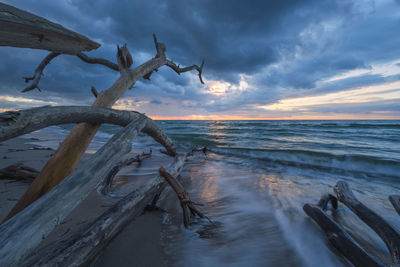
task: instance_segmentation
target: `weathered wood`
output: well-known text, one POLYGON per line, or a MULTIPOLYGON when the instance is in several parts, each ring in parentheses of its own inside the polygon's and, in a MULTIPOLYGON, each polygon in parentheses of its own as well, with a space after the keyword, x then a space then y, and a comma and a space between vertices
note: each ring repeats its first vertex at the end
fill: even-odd
MULTIPOLYGON (((6 217, 10 218, 25 208, 49 190, 56 184, 60 182, 74 170, 83 154, 86 150, 92 139, 99 128, 101 124, 92 124, 82 123, 75 126, 71 132, 61 144, 31 185, 6 217)), ((99 94, 92 106, 105 107, 111 107, 123 94, 127 90, 133 87, 136 81, 164 65, 167 65, 167 58, 165 54, 165 45, 157 42, 155 37, 154 39, 157 51, 157 56, 132 70, 126 68, 121 62, 127 62, 128 53, 124 53, 125 59, 122 60, 118 57, 120 76, 116 82, 108 89, 99 94)), ((151 132, 159 135, 159 138, 165 138, 164 132, 157 132, 154 127, 146 127, 144 132, 148 134, 151 132)), ((198 76, 201 77, 201 72, 198 76)))
POLYGON ((398 195, 391 195, 390 194, 389 199, 395 209, 400 216, 400 196, 398 195))
POLYGON ((33 181, 36 176, 39 172, 35 169, 25 165, 21 163, 17 163, 8 166, 2 169, 0 169, 0 179, 7 179, 20 180, 33 181))
POLYGON ((311 204, 304 204, 303 209, 308 216, 309 216, 319 225, 326 235, 328 241, 352 263, 356 266, 362 267, 377 266, 386 266, 370 255, 351 238, 347 233, 322 210, 320 206, 311 204))
POLYGON ((164 146, 170 156, 175 154, 175 148, 172 142, 168 137, 158 126, 155 122, 143 114, 133 111, 116 110, 107 108, 88 106, 57 106, 55 107, 47 106, 23 110, 0 113, 0 141, 2 141, 38 130, 50 126, 63 124, 84 122, 92 124, 101 123, 106 123, 125 126, 133 120, 137 118, 144 118, 146 123, 142 131, 164 146))
POLYGON ((43 49, 59 53, 72 54, 76 54, 82 51, 88 51, 99 48, 101 45, 84 36, 67 29, 60 25, 33 14, 3 3, 0 3, 0 46, 9 46, 27 48, 43 49))
POLYGON ((109 169, 117 163, 121 157, 130 151, 132 146, 131 141, 143 128, 146 124, 144 117, 139 117, 115 135, 85 163, 66 179, 53 188, 53 189, 27 208, 0 226, 0 266, 19 266, 19 262, 35 248, 40 242, 45 237, 91 192, 97 187, 109 169))
POLYGON ((389 250, 391 254, 393 263, 396 264, 400 263, 400 237, 399 233, 382 218, 373 211, 360 202, 354 195, 352 191, 347 183, 343 181, 339 181, 334 188, 336 194, 339 201, 343 203, 359 217, 363 221, 372 229, 378 234, 385 243, 389 250))
POLYGON ((181 207, 183 212, 183 217, 184 225, 187 229, 190 223, 190 214, 194 215, 198 215, 201 218, 206 218, 210 221, 211 220, 195 207, 195 205, 201 205, 191 201, 189 194, 187 192, 180 182, 172 175, 162 167, 160 167, 159 170, 159 175, 164 178, 171 187, 175 192, 180 202, 181 207))
POLYGON ((56 57, 61 54, 59 53, 52 52, 46 56, 39 65, 36 69, 34 75, 30 77, 24 77, 25 81, 25 83, 31 83, 20 92, 25 92, 33 90, 36 88, 40 91, 41 91, 39 87, 38 86, 40 79, 43 73, 44 68, 56 57))
POLYGON ((111 185, 115 177, 118 173, 123 167, 128 166, 135 162, 139 165, 140 165, 143 160, 147 158, 151 157, 152 153, 151 149, 150 152, 146 153, 144 152, 135 156, 120 162, 113 167, 108 173, 100 186, 99 185, 98 192, 102 195, 107 195, 110 190, 111 185))
POLYGON ((318 206, 324 211, 326 211, 328 206, 329 202, 331 203, 333 208, 336 209, 337 209, 338 205, 338 202, 336 197, 330 194, 324 194, 321 198, 317 205, 318 206))
MULTIPOLYGON (((75 235, 48 245, 40 250, 33 253, 24 261, 23 266, 78 266, 85 265, 91 262, 101 251, 132 219, 141 214, 144 208, 150 203, 153 198, 163 190, 165 183, 164 179, 157 177, 139 189, 134 191, 119 201, 83 231, 75 235)), ((169 173, 175 177, 179 175, 186 161, 191 154, 183 154, 174 158, 174 162, 167 168, 169 173)))

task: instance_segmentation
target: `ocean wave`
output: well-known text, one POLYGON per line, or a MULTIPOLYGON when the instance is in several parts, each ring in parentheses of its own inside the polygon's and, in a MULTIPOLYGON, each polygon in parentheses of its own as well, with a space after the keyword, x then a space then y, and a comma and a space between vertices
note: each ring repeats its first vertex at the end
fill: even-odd
POLYGON ((392 159, 385 159, 367 155, 355 154, 342 154, 340 155, 324 152, 308 150, 288 149, 259 149, 237 148, 232 148, 226 149, 216 148, 211 151, 221 154, 230 155, 248 159, 256 159, 273 163, 304 168, 320 169, 326 171, 341 172, 346 171, 351 172, 355 172, 368 175, 379 175, 400 178, 400 161, 392 159))

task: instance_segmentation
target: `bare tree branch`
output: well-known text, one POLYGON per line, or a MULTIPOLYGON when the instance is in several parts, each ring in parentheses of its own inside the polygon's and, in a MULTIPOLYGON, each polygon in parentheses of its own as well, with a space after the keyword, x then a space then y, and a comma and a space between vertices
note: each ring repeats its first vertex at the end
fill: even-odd
POLYGON ((106 59, 100 58, 96 58, 90 57, 86 55, 83 53, 79 53, 75 55, 83 61, 90 64, 98 64, 103 65, 113 70, 118 71, 119 71, 119 69, 118 65, 106 59))
POLYGON ((93 86, 91 86, 91 90, 92 94, 96 97, 94 98, 97 98, 99 94, 95 87, 93 86))
MULTIPOLYGON (((82 52, 75 55, 83 61, 90 64, 98 64, 103 65, 111 69, 116 71, 120 71, 123 69, 128 70, 133 62, 132 57, 125 43, 122 47, 117 46, 117 60, 120 63, 116 64, 106 59, 100 58, 96 58, 90 57, 83 53, 82 52)), ((200 67, 196 64, 182 68, 171 60, 167 59, 165 54, 166 50, 166 45, 157 41, 157 38, 155 34, 153 34, 153 38, 157 53, 154 59, 161 59, 161 66, 165 65, 169 67, 179 74, 193 70, 197 70, 199 78, 201 83, 204 84, 202 77, 202 73, 204 65, 204 60, 202 60, 200 67)), ((53 52, 46 56, 35 71, 34 77, 26 77, 25 82, 33 81, 29 86, 25 88, 22 92, 30 91, 36 88, 40 91, 40 89, 38 86, 41 76, 45 67, 49 64, 52 59, 61 54, 53 52)), ((143 78, 149 80, 153 72, 158 70, 158 68, 154 68, 147 73, 141 76, 143 78)))
POLYGON ((204 60, 202 60, 200 67, 195 64, 194 65, 182 68, 181 68, 172 61, 171 60, 167 60, 166 62, 166 66, 167 66, 174 70, 174 71, 180 75, 182 73, 193 70, 197 70, 198 71, 198 75, 201 83, 204 84, 203 80, 202 79, 202 72, 204 65, 204 60))
POLYGON ((26 83, 27 83, 32 80, 31 84, 21 91, 24 92, 25 92, 33 90, 36 88, 40 91, 40 89, 38 86, 38 84, 43 73, 44 68, 51 62, 51 60, 61 54, 59 53, 51 52, 45 57, 36 69, 33 77, 24 77, 26 83))

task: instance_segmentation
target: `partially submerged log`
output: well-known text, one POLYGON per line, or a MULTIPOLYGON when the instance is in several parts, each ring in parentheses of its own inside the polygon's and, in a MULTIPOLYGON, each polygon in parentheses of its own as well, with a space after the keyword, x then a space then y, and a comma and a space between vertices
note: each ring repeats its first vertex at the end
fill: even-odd
MULTIPOLYGON (((119 201, 111 208, 102 215, 94 222, 84 230, 76 235, 60 240, 45 247, 33 253, 23 261, 23 266, 78 266, 85 265, 91 262, 99 253, 132 219, 141 214, 144 209, 152 200, 157 195, 159 195, 164 188, 165 183, 164 179, 157 177, 139 189, 134 191, 119 201)), ((173 162, 167 169, 170 174, 175 178, 180 174, 185 163, 192 154, 186 153, 176 157, 173 162)))
POLYGON ((139 117, 115 135, 86 162, 79 167, 76 171, 33 204, 0 226, 0 266, 11 266, 16 265, 38 245, 54 228, 58 224, 84 199, 97 187, 104 177, 108 170, 114 166, 120 159, 124 155, 130 151, 132 146, 131 141, 143 128, 146 123, 144 117, 139 117), (51 208, 48 207, 51 202, 51 208))
POLYGON ((84 36, 67 29, 60 25, 33 14, 3 3, 0 3, 0 46, 9 46, 27 48, 44 49, 58 53, 71 54, 76 54, 83 51, 88 51, 99 48, 101 45, 84 36))
MULTIPOLYGON (((343 181, 339 181, 334 188, 337 198, 327 193, 323 196, 317 205, 305 204, 303 209, 313 220, 317 222, 324 231, 331 244, 336 248, 348 259, 356 266, 382 266, 384 265, 371 256, 354 241, 350 237, 347 233, 328 216, 322 210, 326 210, 328 203, 331 202, 334 209, 336 209, 338 200, 343 203, 371 228, 375 231, 384 242, 389 250, 392 258, 392 262, 397 266, 400 262, 400 234, 381 217, 373 211, 360 202, 355 196, 347 183, 343 181)), ((398 211, 400 197, 390 196, 389 198, 396 210, 398 211)))
POLYGON ((391 226, 381 217, 373 211, 360 202, 354 195, 352 191, 347 183, 343 181, 339 181, 334 188, 334 190, 337 195, 338 200, 343 203, 351 210, 364 222, 372 229, 376 232, 385 243, 389 250, 391 254, 393 263, 396 264, 400 263, 400 236, 398 232, 391 226))
POLYGON ((39 172, 35 169, 23 164, 24 163, 17 163, 8 166, 2 169, 0 169, 0 179, 5 179, 22 180, 32 182, 35 178, 36 176, 39 172))
POLYGON ((370 255, 360 246, 335 222, 325 213, 319 205, 305 204, 303 207, 303 209, 307 215, 311 217, 321 228, 324 232, 330 244, 346 257, 348 260, 356 266, 362 267, 373 266, 384 266, 384 264, 380 262, 376 259, 370 255))

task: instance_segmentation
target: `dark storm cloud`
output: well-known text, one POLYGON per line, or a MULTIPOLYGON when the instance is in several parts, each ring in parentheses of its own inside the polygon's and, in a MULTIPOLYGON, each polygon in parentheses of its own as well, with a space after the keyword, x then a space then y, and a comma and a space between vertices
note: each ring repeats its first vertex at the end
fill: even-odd
MULTIPOLYGON (((187 106, 201 110, 220 112, 241 108, 248 108, 255 104, 268 104, 283 97, 294 96, 305 90, 311 93, 331 92, 398 79, 396 75, 390 78, 379 75, 366 75, 329 83, 319 87, 320 81, 353 69, 371 69, 371 63, 395 60, 400 54, 400 37, 397 33, 400 26, 400 21, 395 14, 399 7, 395 2, 376 3, 368 0, 359 1, 303 0, 261 1, 228 0, 180 1, 176 0, 164 1, 138 1, 74 0, 64 1, 44 0, 39 2, 31 0, 6 1, 15 6, 47 18, 85 35, 101 43, 103 47, 89 54, 115 61, 116 44, 127 43, 133 55, 135 66, 153 57, 155 53, 152 34, 156 33, 160 42, 167 44, 167 56, 182 65, 199 64, 204 57, 206 63, 203 75, 207 80, 224 80, 236 85, 239 81, 241 73, 249 76, 250 89, 238 92, 233 91, 224 97, 207 94, 202 86, 189 74, 177 74, 165 67, 153 75, 151 81, 141 80, 125 95, 167 104, 166 99, 187 100, 187 106)), ((64 55, 57 58, 47 67, 40 84, 45 93, 31 92, 23 96, 35 98, 62 97, 73 103, 89 103, 94 100, 89 88, 93 85, 99 90, 107 89, 115 80, 118 74, 102 66, 88 65, 73 57, 64 55)), ((1 94, 16 95, 25 85, 20 77, 31 75, 39 62, 47 54, 41 51, 0 47, 0 66, 1 94)))

